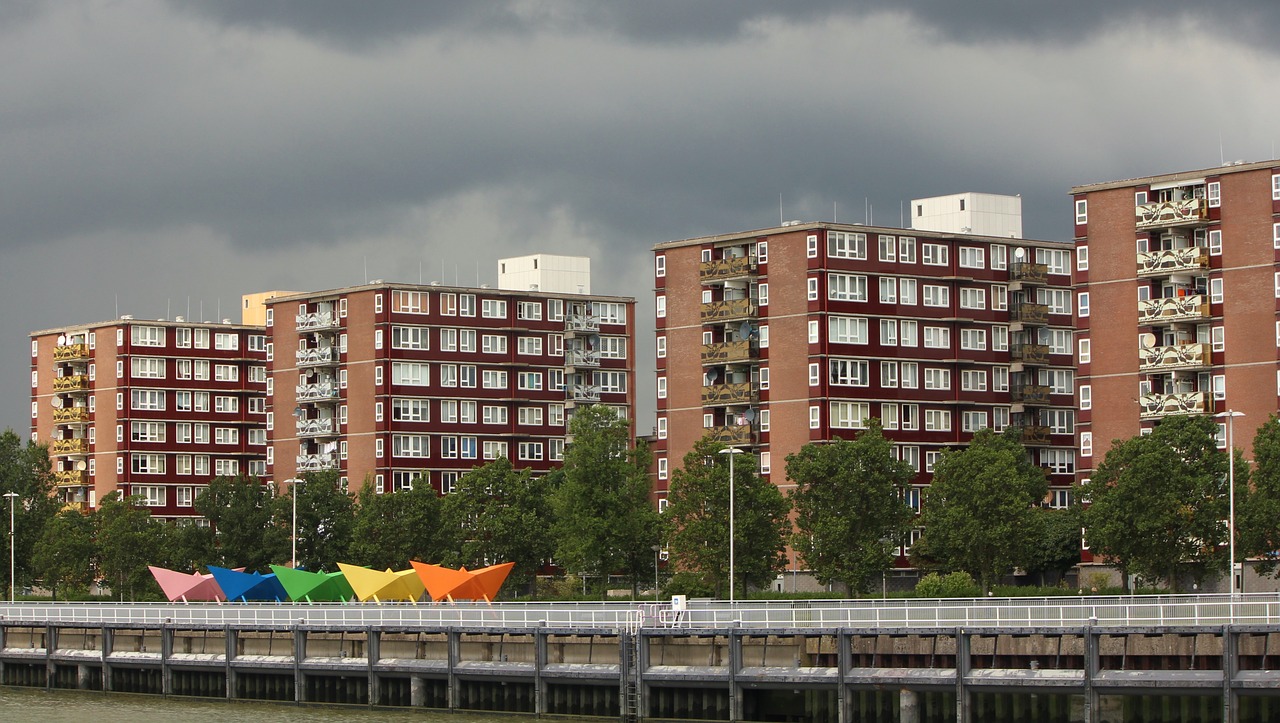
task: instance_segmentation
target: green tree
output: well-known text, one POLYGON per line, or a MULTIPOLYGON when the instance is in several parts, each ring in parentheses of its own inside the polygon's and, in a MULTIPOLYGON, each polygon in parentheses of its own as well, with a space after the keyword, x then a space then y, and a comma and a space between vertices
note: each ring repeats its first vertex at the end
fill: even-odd
POLYGON ((338 561, 346 561, 352 538, 354 523, 354 500, 341 483, 336 471, 302 474, 302 482, 292 485, 287 496, 278 498, 279 502, 274 506, 275 527, 292 530, 293 516, 292 499, 288 496, 297 495, 297 565, 309 570, 334 570, 338 561))
POLYGON ((792 544, 822 584, 841 582, 854 593, 868 591, 893 564, 897 547, 907 535, 915 513, 905 500, 908 486, 915 474, 910 464, 894 457, 892 443, 884 436, 878 420, 871 420, 870 426, 852 441, 838 439, 826 444, 809 444, 786 459, 786 476, 797 485, 791 499, 796 511, 796 531, 792 544))
POLYGON ((1080 561, 1081 520, 1079 507, 1057 509, 1039 508, 1035 510, 1034 521, 1037 531, 1028 549, 1029 555, 1023 564, 1027 572, 1038 576, 1040 585, 1044 586, 1049 578, 1060 578, 1080 561))
MULTIPOLYGON (((1092 554, 1111 560, 1120 570, 1127 590, 1129 573, 1151 581, 1165 580, 1173 590, 1177 590, 1177 570, 1183 563, 1207 568, 1224 561, 1219 548, 1227 541, 1222 521, 1228 516, 1226 493, 1228 457, 1216 447, 1217 424, 1207 416, 1172 416, 1161 421, 1150 435, 1138 436, 1114 444, 1096 470, 1088 489, 1090 504, 1082 514, 1092 554)), ((1248 467, 1237 465, 1237 485, 1248 467)))
POLYGON ((442 502, 430 484, 417 477, 412 488, 378 495, 373 484, 366 483, 358 496, 348 558, 340 561, 380 569, 406 570, 411 560, 439 562, 446 550, 443 540, 446 536, 442 520, 442 502))
POLYGON ((1041 502, 1047 491, 1046 477, 1042 469, 1031 464, 1024 449, 1014 434, 999 435, 988 429, 977 432, 968 447, 960 451, 946 451, 935 464, 933 482, 925 491, 922 506, 923 537, 912 549, 913 558, 919 560, 931 558, 945 569, 966 571, 977 578, 984 593, 1015 566, 1027 562, 1036 531, 1034 506, 1041 502))
MULTIPOLYGON (((718 598, 727 591, 729 563, 729 456, 724 445, 705 436, 684 457, 681 468, 673 472, 668 492, 668 506, 665 514, 669 550, 674 563, 681 571, 697 577, 701 585, 711 589, 718 598)), ((785 536, 790 527, 788 516, 790 506, 777 487, 757 475, 758 463, 754 455, 740 452, 733 461, 734 561, 735 595, 747 588, 766 586, 778 571, 785 567, 785 536)))
POLYGON ((445 561, 451 565, 464 565, 471 569, 504 562, 516 562, 505 588, 523 589, 532 593, 537 572, 552 556, 555 550, 551 535, 551 486, 554 476, 535 477, 529 470, 515 470, 507 458, 500 458, 466 473, 444 499, 444 525, 457 535, 457 543, 445 561))
POLYGON ((1241 465, 1237 462, 1236 468, 1237 538, 1237 558, 1242 559, 1250 557, 1257 559, 1255 570, 1262 575, 1274 575, 1280 572, 1278 553, 1280 549, 1280 420, 1273 414, 1255 433, 1253 449, 1253 471, 1249 478, 1252 484, 1241 484, 1241 465))
POLYGON ((56 514, 45 527, 44 532, 34 554, 33 565, 41 573, 44 586, 50 589, 53 599, 57 601, 60 592, 67 599, 86 594, 96 575, 92 560, 95 556, 94 519, 72 508, 56 514))
MULTIPOLYGON (((53 495, 52 468, 46 446, 22 440, 12 429, 6 429, 0 436, 0 494, 16 493, 17 497, 12 498, 14 518, 13 539, 16 588, 31 583, 37 572, 32 562, 36 545, 43 535, 45 525, 56 514, 59 504, 53 495)), ((4 530, 0 538, 0 556, 6 561, 0 568, 0 578, 3 582, 3 594, 7 596, 9 589, 10 530, 9 526, 10 498, 0 497, 0 529, 4 530)))
POLYGON ((573 441, 566 450, 560 481, 552 498, 557 561, 568 571, 593 576, 603 586, 611 573, 630 576, 633 592, 645 577, 652 578, 653 569, 652 546, 658 543, 660 522, 655 505, 649 500, 648 449, 642 444, 633 446, 628 423, 607 406, 595 405, 575 411, 569 429, 573 441))
POLYGON ((243 567, 252 571, 262 571, 271 563, 283 563, 289 557, 289 519, 281 526, 274 511, 283 503, 288 504, 288 498, 271 495, 271 490, 254 478, 230 478, 220 477, 214 479, 194 500, 194 510, 209 520, 215 533, 215 555, 199 562, 204 565, 213 564, 225 567, 243 567))
POLYGON ((96 565, 104 582, 110 589, 113 596, 121 600, 158 599, 159 589, 149 571, 147 566, 160 560, 163 553, 164 523, 153 523, 150 512, 135 505, 136 499, 122 499, 118 492, 112 492, 102 499, 94 513, 96 552, 96 565))

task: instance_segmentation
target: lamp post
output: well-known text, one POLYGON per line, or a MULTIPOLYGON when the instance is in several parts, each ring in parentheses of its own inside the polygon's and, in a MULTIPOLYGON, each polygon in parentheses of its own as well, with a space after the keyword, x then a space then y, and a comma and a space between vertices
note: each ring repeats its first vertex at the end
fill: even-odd
POLYGON ((744 451, 734 446, 729 446, 717 453, 729 455, 729 581, 729 599, 731 603, 735 602, 735 502, 734 457, 744 451))
POLYGON ((654 544, 651 548, 655 555, 654 590, 655 602, 657 602, 659 598, 659 555, 662 548, 660 545, 654 544))
MULTIPOLYGON (((1234 445, 1233 434, 1234 418, 1246 416, 1243 412, 1229 409, 1223 413, 1214 414, 1215 418, 1226 418, 1228 422, 1229 486, 1229 525, 1228 529, 1229 539, 1229 570, 1230 590, 1233 597, 1237 591, 1235 552, 1235 531, 1234 478, 1234 445)), ((1242 567, 1240 591, 1243 592, 1243 569, 1242 567)))
POLYGON ((9 536, 10 558, 9 574, 10 580, 9 598, 10 602, 16 602, 15 589, 15 501, 19 495, 15 492, 9 491, 2 496, 9 498, 10 514, 9 536))
POLYGON ((305 480, 298 478, 292 478, 283 481, 290 485, 290 489, 292 505, 291 557, 291 568, 297 568, 296 548, 297 538, 297 485, 305 480))

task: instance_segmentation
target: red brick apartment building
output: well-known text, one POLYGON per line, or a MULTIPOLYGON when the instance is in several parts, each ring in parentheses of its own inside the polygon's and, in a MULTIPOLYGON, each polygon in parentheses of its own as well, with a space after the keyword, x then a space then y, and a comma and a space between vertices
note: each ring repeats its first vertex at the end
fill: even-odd
POLYGON ((399 491, 425 479, 439 492, 447 492, 463 473, 498 457, 508 457, 515 466, 544 472, 560 465, 565 446, 568 420, 577 406, 600 403, 612 406, 634 426, 634 299, 573 293, 373 282, 365 285, 277 297, 267 301, 267 356, 271 386, 268 390, 268 475, 282 481, 307 471, 336 470, 355 492, 368 480, 381 492, 399 491))
POLYGON ((261 327, 176 320, 144 321, 128 318, 40 331, 31 334, 31 433, 34 440, 49 444, 59 498, 69 505, 91 510, 104 495, 117 490, 126 495, 139 495, 156 518, 192 518, 194 497, 215 475, 266 474, 266 337, 261 327))
MULTIPOLYGON (((1138 435, 1169 415, 1221 413, 1229 409, 1246 414, 1235 422, 1235 446, 1251 451, 1254 430, 1276 411, 1280 367, 1280 161, 1266 161, 1074 187, 1077 301, 1079 476, 1086 480, 1116 440, 1138 435)), ((1227 445, 1225 418, 1220 425, 1220 445, 1227 445)))
POLYGON ((1035 461, 1051 472, 1051 504, 1066 505, 1075 473, 1073 307, 1070 244, 979 235, 831 223, 794 223, 773 228, 664 243, 655 246, 656 327, 658 416, 655 455, 661 496, 672 471, 697 440, 711 431, 721 442, 755 452, 764 476, 786 489, 785 458, 808 443, 854 436, 872 416, 880 419, 899 454, 919 471, 911 498, 918 509, 920 489, 929 484, 933 462, 943 449, 967 443, 979 428, 1019 427, 1035 461))

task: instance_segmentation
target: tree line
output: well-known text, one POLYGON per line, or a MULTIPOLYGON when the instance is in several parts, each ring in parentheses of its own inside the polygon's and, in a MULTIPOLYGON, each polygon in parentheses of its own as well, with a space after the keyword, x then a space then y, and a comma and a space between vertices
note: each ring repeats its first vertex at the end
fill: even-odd
MULTIPOLYGON (((1047 479, 1013 432, 979 431, 968 446, 942 452, 934 462, 932 483, 921 491, 911 485, 916 470, 898 457, 875 419, 855 437, 808 445, 785 460, 788 495, 760 475, 757 458, 706 438, 698 442, 671 474, 665 513, 659 514, 651 498, 648 449, 629 438, 628 424, 606 407, 589 407, 574 414, 563 467, 540 477, 498 459, 468 472, 442 497, 426 484, 381 495, 368 483, 356 497, 345 492, 334 473, 306 474, 295 488, 275 489, 252 479, 214 479, 193 505, 213 526, 152 524, 148 510, 109 494, 92 514, 56 509, 46 451, 7 432, 0 436, 0 490, 19 492, 15 538, 19 584, 39 583, 61 595, 81 593, 96 579, 124 599, 154 595, 147 564, 195 571, 211 564, 256 569, 290 560, 296 493, 298 564, 310 569, 332 569, 336 561, 402 570, 410 559, 471 568, 507 561, 517 562, 504 593, 534 595, 536 575, 555 569, 580 577, 590 594, 601 596, 611 577, 624 577, 634 593, 667 572, 664 591, 723 597, 728 593, 730 455, 733 459, 735 594, 766 586, 788 567, 788 545, 797 557, 793 564, 854 594, 873 592, 903 555, 922 572, 969 572, 985 592, 1016 568, 1044 579, 1066 572, 1079 561, 1082 537, 1092 553, 1145 582, 1176 587, 1180 576, 1202 577, 1226 570, 1227 452, 1217 447, 1217 425, 1209 417, 1171 417, 1148 434, 1116 442, 1072 506, 1056 509, 1046 505, 1047 479)), ((1252 468, 1236 450, 1237 559, 1258 559, 1261 573, 1276 573, 1275 552, 1280 546, 1280 424, 1274 417, 1257 431, 1252 468)))

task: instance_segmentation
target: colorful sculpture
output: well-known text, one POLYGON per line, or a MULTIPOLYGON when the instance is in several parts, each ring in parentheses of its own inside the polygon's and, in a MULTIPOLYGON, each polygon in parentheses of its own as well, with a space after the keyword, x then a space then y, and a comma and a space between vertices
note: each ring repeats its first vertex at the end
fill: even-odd
POLYGON ((319 602, 345 602, 353 599, 354 593, 343 572, 311 572, 272 564, 270 568, 292 601, 319 602))
POLYGON ((289 597, 275 574, 263 575, 257 572, 247 573, 210 565, 209 569, 228 601, 270 601, 283 602, 289 597))
POLYGON ((190 574, 153 566, 149 566, 149 570, 170 602, 181 600, 185 602, 205 602, 209 601, 220 602, 225 601, 226 597, 212 575, 190 574))
POLYGON ((398 571, 387 570, 383 572, 344 563, 337 563, 357 597, 362 603, 371 600, 376 602, 389 601, 402 601, 415 602, 426 592, 423 583, 413 569, 398 571))
POLYGON ((410 562, 434 601, 481 600, 490 602, 496 597, 499 590, 516 563, 510 562, 487 567, 474 571, 469 571, 464 567, 457 570, 415 561, 410 562))

